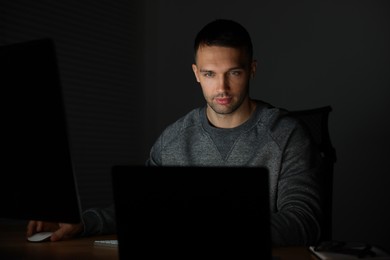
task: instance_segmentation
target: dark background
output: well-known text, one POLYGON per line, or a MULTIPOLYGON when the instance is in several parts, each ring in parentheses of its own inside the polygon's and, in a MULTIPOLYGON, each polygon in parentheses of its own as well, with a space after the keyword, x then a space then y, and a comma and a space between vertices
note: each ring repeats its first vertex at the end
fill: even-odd
POLYGON ((76 174, 83 208, 109 204, 112 198, 110 173, 111 165, 127 163, 143 163, 154 140, 165 126, 195 107, 203 104, 203 97, 191 70, 193 38, 199 29, 208 22, 217 18, 235 19, 247 27, 253 38, 255 56, 259 63, 257 74, 252 84, 251 97, 265 100, 277 106, 297 110, 329 105, 333 107, 329 120, 330 133, 338 158, 335 168, 334 191, 334 239, 365 242, 380 245, 390 250, 389 197, 390 171, 388 167, 390 141, 389 90, 390 85, 389 34, 389 1, 368 1, 252 1, 248 0, 234 1, 180 1, 176 0, 118 1, 101 0, 95 1, 54 1, 0 0, 0 45, 50 36, 56 41, 76 174))

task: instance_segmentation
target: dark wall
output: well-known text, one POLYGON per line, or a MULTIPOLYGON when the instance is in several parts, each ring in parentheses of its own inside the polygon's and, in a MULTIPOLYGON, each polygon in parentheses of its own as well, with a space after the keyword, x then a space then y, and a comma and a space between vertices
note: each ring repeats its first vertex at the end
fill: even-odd
POLYGON ((208 22, 217 18, 228 18, 237 20, 247 27, 253 38, 255 53, 259 66, 256 77, 252 84, 252 97, 265 100, 275 105, 291 109, 306 109, 330 104, 333 108, 329 119, 331 139, 337 150, 338 160, 335 166, 334 193, 334 238, 339 240, 362 241, 381 245, 390 249, 389 236, 390 173, 388 166, 390 131, 389 101, 390 96, 389 23, 389 3, 385 1, 244 1, 186 1, 147 1, 146 25, 147 29, 146 75, 148 124, 148 142, 153 142, 162 128, 194 107, 203 104, 203 97, 191 70, 193 38, 199 29, 208 22))

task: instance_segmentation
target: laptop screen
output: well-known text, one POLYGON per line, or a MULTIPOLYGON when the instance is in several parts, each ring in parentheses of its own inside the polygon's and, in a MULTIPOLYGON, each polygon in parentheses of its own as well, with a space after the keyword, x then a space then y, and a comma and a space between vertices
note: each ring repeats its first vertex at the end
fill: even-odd
POLYGON ((140 255, 148 259, 152 257, 162 257, 170 259, 206 258, 224 259, 224 257, 244 259, 271 259, 271 246, 269 216, 268 172, 265 168, 199 167, 151 167, 123 165, 113 166, 112 175, 115 207, 116 211, 119 253, 121 259, 130 259, 140 255))
POLYGON ((2 156, 3 164, 0 202, 2 206, 0 217, 15 219, 32 219, 75 223, 80 221, 80 210, 70 151, 64 107, 55 47, 53 40, 49 39, 38 39, 32 41, 17 43, 0 47, 0 65, 1 73, 0 82, 3 100, 2 107, 2 156))

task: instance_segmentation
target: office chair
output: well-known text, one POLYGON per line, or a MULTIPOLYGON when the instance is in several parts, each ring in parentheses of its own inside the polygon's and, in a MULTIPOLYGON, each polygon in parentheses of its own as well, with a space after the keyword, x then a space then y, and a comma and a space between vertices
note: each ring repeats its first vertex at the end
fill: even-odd
POLYGON ((301 121, 307 128, 311 135, 315 143, 318 147, 321 153, 322 161, 322 174, 321 179, 323 186, 323 212, 324 218, 321 226, 322 232, 320 242, 325 241, 332 240, 332 205, 334 165, 337 159, 336 156, 336 152, 331 142, 328 126, 329 113, 333 110, 331 106, 325 106, 323 107, 315 108, 306 110, 290 111, 290 114, 301 121))

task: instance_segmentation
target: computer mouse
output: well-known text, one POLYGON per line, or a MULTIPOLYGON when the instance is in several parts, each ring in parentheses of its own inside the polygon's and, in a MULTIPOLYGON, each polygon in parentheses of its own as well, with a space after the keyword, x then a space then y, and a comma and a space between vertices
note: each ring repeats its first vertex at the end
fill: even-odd
POLYGON ((49 241, 51 236, 54 233, 52 232, 39 232, 37 233, 36 233, 31 236, 27 237, 27 240, 31 242, 40 242, 49 241))

